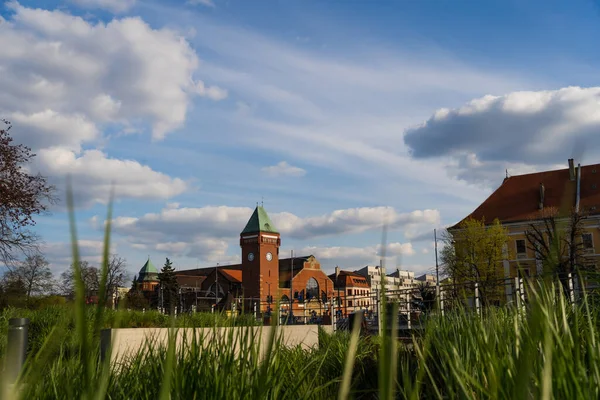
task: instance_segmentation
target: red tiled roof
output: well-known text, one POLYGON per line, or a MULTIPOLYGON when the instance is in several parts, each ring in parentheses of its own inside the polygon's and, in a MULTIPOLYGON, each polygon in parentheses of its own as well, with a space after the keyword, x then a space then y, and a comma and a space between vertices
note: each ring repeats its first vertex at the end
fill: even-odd
MULTIPOLYGON (((497 218, 503 223, 525 221, 539 217, 540 185, 544 184, 544 209, 553 208, 557 209, 560 215, 568 215, 575 206, 576 200, 576 179, 571 182, 568 168, 564 169, 508 177, 503 182, 487 199, 466 218, 485 219, 486 223, 490 223, 497 218)), ((581 166, 580 197, 580 210, 584 210, 590 214, 598 214, 600 210, 600 164, 581 166)), ((461 222, 452 227, 457 228, 461 222)))
POLYGON ((232 282, 241 283, 242 281, 242 272, 241 270, 229 269, 219 269, 219 272, 227 279, 232 282))

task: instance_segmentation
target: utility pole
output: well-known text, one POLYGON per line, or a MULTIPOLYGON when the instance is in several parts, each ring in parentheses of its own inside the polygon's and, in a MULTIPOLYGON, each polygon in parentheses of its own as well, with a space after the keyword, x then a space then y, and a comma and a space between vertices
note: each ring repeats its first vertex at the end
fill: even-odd
POLYGON ((291 266, 290 287, 290 316, 292 319, 292 324, 294 320, 293 311, 293 302, 294 298, 293 285, 293 272, 294 254, 292 249, 291 252, 291 266))
POLYGON ((215 269, 215 309, 216 311, 218 300, 218 271, 219 263, 217 263, 215 269))
POLYGON ((434 229, 434 237, 435 257, 436 279, 436 298, 437 308, 439 311, 440 307, 440 291, 439 272, 438 257, 437 238, 436 229, 434 229))

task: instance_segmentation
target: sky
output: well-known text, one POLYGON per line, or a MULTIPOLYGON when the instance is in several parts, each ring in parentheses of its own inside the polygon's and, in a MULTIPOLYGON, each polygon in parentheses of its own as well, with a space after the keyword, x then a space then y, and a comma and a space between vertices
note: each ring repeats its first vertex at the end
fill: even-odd
POLYGON ((159 268, 169 256, 177 270, 240 262, 239 234, 258 203, 263 204, 282 236, 281 254, 316 255, 326 272, 378 264, 382 256, 388 269, 409 269, 418 275, 435 271, 433 229, 440 231, 468 215, 509 175, 566 167, 568 157, 587 165, 600 161, 600 85, 597 70, 599 64, 600 8, 598 1, 519 1, 265 0, 92 0, 3 2, 0 8, 0 116, 11 121, 14 141, 30 146, 37 155, 29 168, 48 177, 61 200, 47 216, 38 217, 35 230, 43 239, 42 248, 56 276, 69 267, 71 259, 65 183, 71 176, 82 259, 98 264, 111 189, 115 192, 110 250, 125 258, 132 277, 150 257, 159 268), (382 245, 383 225, 387 226, 386 246, 382 245))

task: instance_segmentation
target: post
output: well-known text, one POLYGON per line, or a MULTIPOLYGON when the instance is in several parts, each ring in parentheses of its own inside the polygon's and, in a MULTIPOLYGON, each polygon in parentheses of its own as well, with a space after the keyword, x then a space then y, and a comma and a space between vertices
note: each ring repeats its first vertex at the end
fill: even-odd
POLYGON ((257 319, 258 318, 257 311, 257 302, 255 301, 253 306, 254 314, 255 318, 257 319))
POLYGON ((573 280, 572 273, 569 272, 568 275, 568 283, 569 297, 573 310, 575 307, 575 300, 573 284, 573 280))
POLYGON ((440 308, 440 287, 439 274, 438 255, 437 238, 436 229, 434 229, 434 235, 435 257, 436 279, 436 300, 438 311, 440 308))
POLYGON ((517 309, 517 311, 520 311, 521 300, 520 291, 520 285, 519 278, 515 276, 514 281, 515 290, 515 294, 514 296, 517 309))
POLYGON ((475 305, 477 314, 480 315, 480 303, 478 282, 475 282, 475 294, 474 292, 475 298, 475 305))
POLYGON ((335 326, 336 326, 334 322, 335 315, 334 314, 335 308, 334 301, 334 297, 332 294, 330 308, 331 311, 330 315, 331 319, 332 331, 335 331, 335 326))
MULTIPOLYGON (((407 327, 410 332, 411 329, 411 310, 410 293, 409 293, 406 298, 407 304, 407 327)), ((390 326, 393 326, 393 322, 392 325, 390 326)))
POLYGON ((443 318, 444 314, 444 291, 440 290, 440 307, 441 315, 443 318))
POLYGON ((11 318, 9 321, 9 325, 7 339, 7 352, 5 362, 5 373, 9 383, 14 383, 17 379, 22 370, 26 357, 28 341, 28 332, 29 318, 11 318))

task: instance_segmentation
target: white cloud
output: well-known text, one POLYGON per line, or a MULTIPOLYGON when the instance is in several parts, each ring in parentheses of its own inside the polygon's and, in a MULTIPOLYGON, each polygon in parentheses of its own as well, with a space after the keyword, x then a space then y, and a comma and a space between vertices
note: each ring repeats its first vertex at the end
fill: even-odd
MULTIPOLYGON (((175 32, 167 29, 153 29, 140 18, 113 19, 110 23, 91 23, 79 17, 61 12, 27 8, 15 3, 10 3, 10 9, 14 12, 10 22, 0 25, 0 44, 4 47, 3 57, 0 61, 0 83, 4 90, 0 98, 0 110, 19 111, 28 114, 50 109, 59 114, 80 113, 100 121, 144 118, 152 123, 154 139, 161 139, 168 133, 182 126, 187 111, 191 93, 198 93, 199 83, 194 79, 199 63, 198 57, 187 41, 175 32)), ((223 96, 224 90, 210 86, 201 94, 213 97, 223 96)))
POLYGON ((95 124, 90 121, 83 115, 62 115, 52 110, 48 109, 40 112, 30 114, 26 114, 19 112, 15 112, 9 115, 9 119, 14 126, 14 131, 20 142, 29 144, 32 149, 36 150, 49 147, 60 146, 70 150, 79 151, 82 143, 89 142, 98 138, 99 132, 95 124))
POLYGON ((228 94, 227 90, 221 88, 217 86, 206 86, 203 81, 199 81, 195 83, 194 90, 197 94, 203 97, 206 97, 212 100, 219 101, 227 98, 228 94))
MULTIPOLYGON (((112 225, 116 232, 131 236, 148 235, 155 239, 164 234, 179 241, 185 241, 200 236, 206 236, 222 238, 236 238, 248 220, 253 210, 245 207, 210 206, 199 208, 175 208, 170 206, 157 213, 149 213, 139 218, 129 217, 117 217, 112 225)), ((270 213, 270 217, 281 234, 291 238, 302 239, 341 234, 357 233, 381 228, 386 221, 391 230, 439 223, 439 212, 435 210, 418 210, 408 213, 399 213, 391 207, 366 208, 338 210, 322 216, 302 218, 288 212, 270 213)))
POLYGON ((421 159, 437 157, 448 159, 448 171, 461 179, 480 183, 495 180, 495 186, 503 177, 506 168, 510 174, 526 173, 542 169, 566 168, 566 158, 597 160, 600 155, 600 137, 597 133, 600 128, 600 87, 567 87, 558 90, 513 92, 502 96, 486 96, 472 100, 459 108, 439 110, 424 123, 408 130, 403 138, 411 150, 414 158, 421 159))
MULTIPOLYGON (((55 277, 58 277, 61 273, 69 268, 73 261, 71 243, 69 242, 51 242, 42 245, 40 249, 49 262, 52 271, 55 277)), ((98 266, 101 262, 104 245, 103 241, 99 240, 78 240, 78 244, 80 259, 84 261, 88 261, 90 264, 98 266)), ((110 250, 112 254, 116 253, 117 247, 113 242, 110 250)))
POLYGON ((298 177, 303 176, 307 173, 304 169, 290 165, 286 161, 282 161, 277 164, 273 166, 263 167, 262 171, 268 175, 274 177, 288 176, 289 177, 298 177))
POLYGON ((387 244, 384 258, 381 245, 361 247, 356 247, 338 246, 330 247, 310 246, 302 248, 298 253, 300 255, 307 255, 311 254, 321 261, 322 267, 331 272, 333 266, 337 265, 344 269, 350 270, 360 268, 366 265, 379 265, 381 260, 387 265, 400 266, 402 263, 402 258, 408 256, 413 256, 415 251, 411 243, 400 243, 396 242, 387 244))
MULTIPOLYGON (((4 49, 0 61, 0 113, 12 121, 15 141, 32 147, 37 154, 34 165, 63 192, 66 173, 73 174, 75 193, 80 204, 88 205, 107 199, 111 180, 117 182, 117 196, 141 199, 165 199, 183 192, 189 186, 180 179, 172 178, 132 160, 119 160, 92 148, 104 145, 107 139, 101 133, 107 126, 118 132, 144 131, 151 126, 153 139, 159 139, 182 126, 192 97, 199 94, 216 99, 226 96, 226 90, 213 86, 206 87, 203 93, 198 93, 199 81, 194 77, 199 63, 197 55, 186 40, 172 30, 152 28, 140 18, 115 19, 107 23, 93 23, 61 11, 28 8, 11 1, 7 6, 12 13, 5 23, 0 24, 0 46, 4 49)), ((79 0, 89 6, 127 9, 133 1, 79 0)))
POLYGON ((142 200, 165 199, 181 194, 188 189, 189 184, 178 178, 172 178, 132 160, 122 160, 110 158, 100 151, 96 150, 87 150, 79 157, 74 152, 61 148, 50 148, 40 150, 35 160, 35 164, 39 170, 52 177, 51 181, 62 186, 67 175, 71 176, 76 205, 80 207, 85 207, 97 202, 105 204, 108 200, 114 182, 115 195, 120 198, 133 198, 142 200))
POLYGON ((85 8, 100 9, 105 9, 115 13, 122 13, 127 11, 132 8, 135 4, 137 0, 72 0, 70 1, 80 6, 85 8))
POLYGON ((194 5, 201 5, 209 7, 215 7, 213 0, 187 0, 187 4, 194 5))

